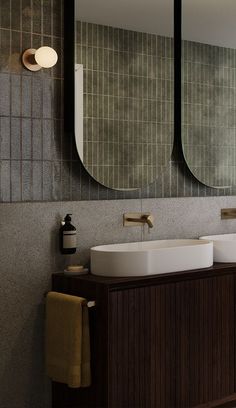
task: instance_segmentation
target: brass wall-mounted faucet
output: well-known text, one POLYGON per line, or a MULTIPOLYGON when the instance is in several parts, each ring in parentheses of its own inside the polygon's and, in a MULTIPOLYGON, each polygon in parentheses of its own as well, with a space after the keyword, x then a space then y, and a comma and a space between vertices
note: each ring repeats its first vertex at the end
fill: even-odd
POLYGON ((229 208, 225 209, 221 209, 221 219, 235 219, 236 217, 236 208, 229 208))
POLYGON ((145 224, 147 224, 149 228, 152 228, 153 227, 154 217, 149 213, 125 213, 123 216, 123 225, 126 226, 141 226, 145 224))

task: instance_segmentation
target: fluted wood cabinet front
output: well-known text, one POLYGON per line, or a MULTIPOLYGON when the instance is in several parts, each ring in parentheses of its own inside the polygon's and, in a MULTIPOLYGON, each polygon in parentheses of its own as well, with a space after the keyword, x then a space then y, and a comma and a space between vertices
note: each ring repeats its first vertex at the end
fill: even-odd
POLYGON ((113 292, 110 296, 110 327, 109 350, 109 377, 110 381, 109 392, 109 406, 113 408, 138 407, 143 407, 175 407, 175 339, 176 335, 175 324, 175 285, 172 284, 113 292))
POLYGON ((143 279, 108 279, 96 277, 87 277, 75 279, 58 276, 54 277, 54 289, 96 300, 96 308, 90 311, 90 318, 92 365, 92 375, 93 383, 91 388, 73 391, 64 385, 53 383, 53 408, 204 408, 223 407, 225 403, 235 400, 236 407, 235 342, 235 280, 236 266, 230 266, 215 266, 206 270, 202 270, 169 276, 159 276, 143 279))
POLYGON ((210 401, 219 400, 234 393, 234 350, 235 346, 234 331, 234 275, 206 279, 194 280, 179 283, 113 292, 110 296, 109 377, 110 381, 109 394, 110 407, 119 408, 132 407, 153 408, 187 408, 194 407, 210 401))
POLYGON ((235 298, 234 291, 234 275, 216 277, 209 279, 203 279, 177 283, 176 286, 176 403, 175 408, 190 407, 194 407, 210 401, 216 401, 233 394, 235 389, 234 382, 234 366, 235 344, 234 321, 235 298))

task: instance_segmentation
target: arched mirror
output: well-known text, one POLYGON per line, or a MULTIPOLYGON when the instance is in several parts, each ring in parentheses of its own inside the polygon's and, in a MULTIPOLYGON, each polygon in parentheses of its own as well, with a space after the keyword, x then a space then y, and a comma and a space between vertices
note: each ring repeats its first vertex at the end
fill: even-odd
POLYGON ((236 56, 236 0, 204 0, 199 1, 193 0, 182 0, 183 21, 182 26, 183 37, 182 64, 182 87, 183 91, 182 118, 182 143, 185 158, 190 170, 197 179, 208 186, 220 188, 229 187, 236 184, 236 56))
POLYGON ((173 0, 75 0, 75 136, 78 153, 87 171, 100 183, 110 188, 124 190, 141 188, 158 178, 170 159, 173 144, 174 124, 174 52, 173 33, 174 13, 173 0))

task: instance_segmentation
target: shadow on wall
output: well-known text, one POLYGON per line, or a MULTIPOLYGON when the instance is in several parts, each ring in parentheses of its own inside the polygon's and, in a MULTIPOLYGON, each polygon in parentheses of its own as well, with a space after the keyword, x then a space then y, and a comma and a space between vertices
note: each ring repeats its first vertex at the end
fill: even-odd
POLYGON ((35 307, 25 322, 18 335, 15 339, 15 343, 11 348, 11 353, 5 364, 5 369, 2 378, 0 378, 1 387, 0 404, 1 408, 51 408, 50 393, 50 381, 45 374, 44 351, 44 333, 45 307, 43 303, 35 307), (24 400, 24 405, 21 404, 24 400), (39 399, 39 394, 41 398, 39 399))

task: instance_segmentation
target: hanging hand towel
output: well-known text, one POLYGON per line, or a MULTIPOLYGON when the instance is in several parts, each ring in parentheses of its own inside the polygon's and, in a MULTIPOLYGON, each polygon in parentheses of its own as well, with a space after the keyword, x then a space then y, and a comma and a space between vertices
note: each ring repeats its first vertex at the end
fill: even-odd
POLYGON ((89 326, 88 309, 86 305, 86 299, 78 297, 55 292, 48 292, 46 302, 46 370, 49 377, 54 381, 64 383, 73 388, 90 386, 91 382, 90 361, 90 347, 89 326))

